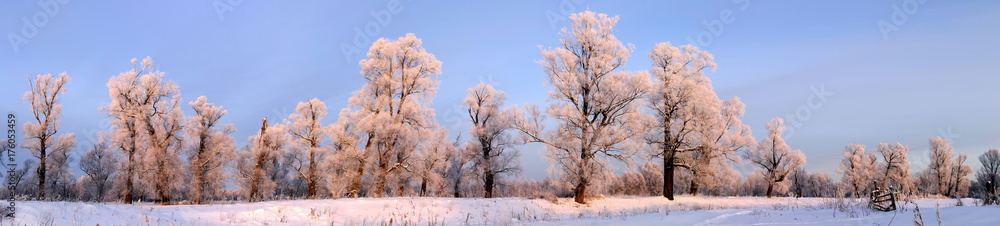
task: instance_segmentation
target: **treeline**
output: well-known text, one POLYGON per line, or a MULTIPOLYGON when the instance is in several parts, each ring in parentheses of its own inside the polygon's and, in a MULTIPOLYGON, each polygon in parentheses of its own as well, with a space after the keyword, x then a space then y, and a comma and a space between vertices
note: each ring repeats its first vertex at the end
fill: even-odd
POLYGON ((906 145, 879 144, 874 152, 866 152, 863 145, 849 145, 840 169, 844 180, 834 182, 829 174, 805 172, 803 152, 791 149, 782 138, 785 127, 780 117, 767 123, 768 135, 756 141, 742 120, 745 106, 737 97, 719 99, 705 73, 716 68, 713 55, 692 45, 674 46, 667 42, 657 44, 647 55, 653 64, 648 71, 620 71, 635 48, 618 40, 613 32, 619 18, 587 11, 571 15, 572 26, 564 30, 560 46, 543 49, 540 62, 550 90, 547 108, 530 105, 507 105, 505 93, 483 83, 469 89, 462 104, 473 127, 462 137, 449 137, 449 131, 437 123, 430 105, 438 89, 442 63, 422 47, 421 40, 410 34, 395 40, 381 38, 371 45, 366 59, 360 61, 365 84, 350 97, 348 106, 331 116, 324 102, 314 98, 299 102, 294 113, 283 119, 263 119, 256 133, 237 146, 232 125, 219 123, 228 112, 202 96, 184 104, 179 87, 155 69, 152 59, 131 60, 131 69, 110 78, 107 84, 110 101, 97 109, 112 121, 111 130, 100 133, 96 142, 79 148, 73 133, 58 132, 62 107, 59 100, 71 78, 67 74, 35 76, 24 99, 31 104, 31 116, 24 122, 20 146, 14 151, 27 150, 33 155, 6 179, 14 185, 3 195, 16 194, 19 199, 178 203, 203 203, 224 200, 260 201, 264 200, 399 196, 486 197, 510 196, 539 198, 572 197, 581 204, 599 195, 661 195, 673 201, 674 194, 821 197, 863 196, 876 187, 893 187, 906 194, 939 194, 955 198, 974 194, 995 199, 999 159, 994 148, 979 158, 985 166, 973 182, 965 178, 972 173, 964 155, 953 156, 950 145, 939 138, 931 139, 933 164, 916 176, 910 173, 906 145), (552 165, 551 176, 542 181, 516 180, 522 170, 518 146, 528 143, 543 143, 544 156, 552 165), (742 163, 757 169, 745 178, 733 168, 742 163), (625 172, 616 175, 612 161, 627 163, 625 172), (76 160, 85 175, 73 175, 68 168, 76 160), (326 117, 336 117, 336 124, 321 124, 326 117), (549 116, 557 127, 545 129, 549 116), (182 108, 190 107, 195 115, 184 115, 182 108))

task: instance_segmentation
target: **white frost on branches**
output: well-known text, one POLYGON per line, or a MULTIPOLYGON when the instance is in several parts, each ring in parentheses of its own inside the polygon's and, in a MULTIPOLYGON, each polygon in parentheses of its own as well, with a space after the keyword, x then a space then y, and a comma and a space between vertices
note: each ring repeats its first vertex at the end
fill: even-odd
POLYGON ((744 153, 744 157, 760 168, 761 172, 768 184, 767 197, 771 199, 775 183, 784 181, 789 174, 794 170, 800 168, 805 162, 805 157, 800 150, 792 150, 786 143, 782 137, 784 127, 782 118, 774 118, 767 124, 768 134, 765 138, 758 142, 756 148, 750 150, 744 153))
POLYGON ((65 86, 70 80, 69 76, 64 72, 55 77, 49 74, 35 76, 30 85, 31 90, 25 93, 23 99, 31 104, 32 119, 27 120, 24 124, 25 140, 23 146, 31 152, 33 156, 39 160, 38 168, 34 171, 37 182, 37 198, 43 200, 50 198, 45 194, 59 195, 54 193, 65 193, 74 179, 74 175, 69 170, 69 162, 73 160, 70 155, 74 150, 76 141, 74 133, 63 133, 57 137, 61 115, 62 106, 59 102, 62 94, 66 93, 65 86))
POLYGON ((227 175, 225 175, 225 164, 231 161, 235 156, 235 141, 231 135, 235 130, 232 124, 221 125, 220 118, 228 113, 220 106, 207 102, 206 96, 201 96, 195 101, 189 103, 195 114, 188 120, 187 133, 187 145, 185 154, 189 157, 189 172, 192 177, 188 188, 191 201, 196 204, 201 204, 207 199, 218 197, 225 185, 227 175))
POLYGON ((570 29, 562 29, 561 47, 542 50, 543 59, 538 62, 543 66, 548 85, 554 88, 549 94, 551 102, 546 112, 559 122, 554 130, 543 133, 543 117, 534 106, 529 105, 521 109, 513 108, 512 125, 518 130, 523 141, 545 143, 546 158, 554 164, 555 172, 573 185, 576 202, 585 204, 589 186, 600 185, 605 174, 611 172, 609 159, 629 162, 640 144, 635 139, 645 131, 640 103, 649 87, 649 77, 647 72, 625 72, 616 70, 627 61, 634 47, 623 45, 612 32, 619 18, 586 11, 571 15, 572 25, 570 29))

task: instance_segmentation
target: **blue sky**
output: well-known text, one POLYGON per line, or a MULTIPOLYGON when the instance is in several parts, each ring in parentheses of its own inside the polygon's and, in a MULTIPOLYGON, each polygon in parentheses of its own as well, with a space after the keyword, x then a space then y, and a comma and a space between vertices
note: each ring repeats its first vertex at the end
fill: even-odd
MULTIPOLYGON (((952 142, 958 152, 971 154, 969 162, 978 169, 977 156, 991 147, 1000 147, 1000 1, 994 1, 714 1, 593 1, 581 0, 547 1, 326 1, 263 2, 251 1, 141 1, 61 2, 44 0, 0 2, 0 30, 6 38, 0 45, 0 112, 16 112, 23 123, 30 111, 21 98, 28 89, 27 75, 66 72, 73 78, 64 97, 63 132, 76 132, 81 153, 97 132, 109 128, 108 119, 97 109, 109 100, 106 85, 109 78, 130 69, 129 59, 151 56, 159 69, 180 86, 184 104, 202 95, 229 110, 222 122, 236 124, 235 139, 241 143, 253 134, 262 117, 286 118, 298 103, 314 97, 326 102, 332 114, 324 122, 334 124, 336 112, 347 105, 347 98, 363 84, 358 64, 369 45, 360 46, 361 53, 345 53, 344 46, 357 47, 354 40, 394 39, 411 32, 423 40, 424 48, 443 62, 439 93, 432 106, 437 110, 437 119, 455 134, 469 131, 459 103, 468 88, 486 80, 508 94, 507 104, 547 104, 542 68, 534 61, 541 58, 539 48, 559 45, 558 28, 569 26, 568 13, 588 10, 620 16, 616 36, 636 48, 624 70, 649 70, 647 54, 656 43, 695 44, 714 54, 719 68, 709 75, 720 97, 739 96, 747 105, 744 121, 758 138, 767 133, 763 126, 773 117, 784 117, 793 133, 786 137, 790 146, 807 154, 807 170, 834 173, 844 146, 853 143, 865 144, 871 151, 878 142, 900 142, 910 147, 910 160, 915 171, 926 167, 928 138, 941 135, 952 142), (884 34, 879 23, 897 28, 884 34)), ((543 178, 550 163, 541 160, 538 145, 521 146, 525 178, 543 178)))

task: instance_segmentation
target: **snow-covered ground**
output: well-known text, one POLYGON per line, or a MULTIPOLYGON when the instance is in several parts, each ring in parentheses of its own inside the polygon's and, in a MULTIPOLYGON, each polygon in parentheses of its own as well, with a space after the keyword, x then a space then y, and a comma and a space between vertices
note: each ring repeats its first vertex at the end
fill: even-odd
POLYGON ((651 225, 804 224, 837 225, 886 225, 890 223, 910 225, 915 217, 915 205, 919 207, 924 222, 930 225, 937 225, 937 212, 936 205, 940 205, 941 220, 946 225, 1000 225, 1000 206, 972 206, 975 200, 963 199, 964 206, 955 206, 958 201, 951 199, 920 199, 906 205, 902 211, 892 212, 869 211, 861 201, 847 199, 811 198, 709 197, 679 196, 673 203, 661 197, 607 198, 593 201, 585 206, 573 203, 571 199, 560 199, 558 204, 540 199, 506 198, 488 199, 436 198, 412 198, 406 197, 371 199, 306 200, 204 205, 182 205, 162 206, 150 204, 129 205, 70 202, 17 202, 17 219, 3 219, 2 225, 147 225, 380 225, 388 224, 451 225, 518 225, 522 224, 561 225, 651 225))

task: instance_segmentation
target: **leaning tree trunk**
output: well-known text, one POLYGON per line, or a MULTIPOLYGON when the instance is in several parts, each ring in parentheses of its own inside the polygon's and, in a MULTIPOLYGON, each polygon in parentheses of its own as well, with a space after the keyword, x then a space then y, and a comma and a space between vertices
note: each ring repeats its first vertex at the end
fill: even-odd
POLYGON ((769 181, 768 187, 766 195, 767 195, 767 198, 772 198, 772 194, 774 182, 773 181, 769 181))

